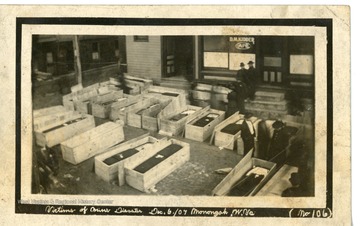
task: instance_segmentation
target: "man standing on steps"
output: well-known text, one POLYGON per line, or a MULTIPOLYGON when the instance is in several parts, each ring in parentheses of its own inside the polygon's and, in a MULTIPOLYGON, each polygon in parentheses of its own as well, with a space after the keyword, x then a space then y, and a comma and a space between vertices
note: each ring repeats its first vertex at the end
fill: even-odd
POLYGON ((249 61, 248 64, 249 67, 246 74, 245 79, 245 83, 247 84, 248 88, 248 97, 252 100, 254 99, 256 83, 256 69, 254 67, 254 63, 253 61, 249 61))

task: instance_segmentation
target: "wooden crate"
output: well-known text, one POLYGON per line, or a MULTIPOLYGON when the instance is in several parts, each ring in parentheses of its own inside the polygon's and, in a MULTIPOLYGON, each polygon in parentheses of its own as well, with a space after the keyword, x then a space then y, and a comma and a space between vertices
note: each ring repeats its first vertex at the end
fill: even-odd
POLYGON ((60 143, 78 134, 82 133, 95 127, 95 122, 93 116, 89 115, 74 114, 74 115, 68 118, 64 118, 63 120, 60 120, 50 126, 43 127, 38 130, 34 130, 36 142, 39 146, 46 146, 51 147, 60 143))
POLYGON ((64 107, 68 110, 75 110, 74 100, 75 101, 79 101, 85 98, 89 98, 90 97, 95 96, 99 93, 98 92, 99 83, 94 83, 96 84, 91 85, 80 90, 63 96, 63 103, 64 107))
POLYGON ((40 117, 49 115, 54 114, 60 112, 64 112, 68 110, 63 106, 61 105, 56 105, 58 106, 54 106, 46 108, 45 108, 34 110, 33 111, 33 117, 34 119, 40 117))
POLYGON ((65 121, 72 118, 74 114, 78 114, 77 112, 71 111, 60 111, 55 113, 47 115, 37 117, 33 119, 33 129, 36 130, 45 129, 53 127, 57 125, 59 121, 65 121))
POLYGON ((139 93, 143 93, 146 90, 152 85, 153 85, 153 81, 148 79, 145 79, 133 76, 130 75, 125 73, 124 77, 126 82, 126 85, 130 87, 137 87, 139 91, 139 93))
POLYGON ((221 130, 230 124, 236 123, 237 122, 242 119, 244 119, 244 115, 240 114, 238 113, 240 112, 236 112, 228 118, 223 121, 217 125, 215 127, 212 136, 213 137, 209 140, 211 145, 214 140, 214 145, 218 147, 226 148, 232 150, 234 149, 236 141, 241 135, 241 130, 240 130, 234 134, 231 134, 223 132, 221 130))
POLYGON ((142 95, 130 95, 124 94, 124 97, 115 102, 111 105, 110 112, 109 116, 110 120, 115 121, 119 119, 119 112, 123 110, 125 108, 143 100, 147 99, 149 98, 146 98, 142 95))
POLYGON ((184 130, 185 129, 185 125, 189 117, 195 117, 199 114, 201 113, 201 107, 189 105, 186 105, 186 106, 178 111, 173 111, 172 113, 160 118, 160 129, 159 133, 168 135, 173 136, 181 134, 184 130), (193 113, 178 120, 171 120, 175 117, 183 112, 187 111, 191 111, 191 110, 195 111, 193 113))
MULTIPOLYGON (((159 103, 159 101, 155 99, 149 98, 151 99, 146 99, 143 101, 141 101, 129 107, 126 114, 127 114, 125 118, 126 122, 127 125, 139 128, 142 128, 142 114, 145 110, 150 108, 152 106, 159 103)), ((121 117, 119 118, 123 120, 121 117)))
POLYGON ((158 131, 159 127, 159 121, 161 117, 163 109, 164 110, 172 101, 170 100, 166 100, 168 101, 157 103, 159 104, 154 105, 148 109, 143 112, 142 117, 142 128, 145 129, 152 131, 158 131))
POLYGON ((145 152, 142 152, 143 155, 139 155, 124 163, 126 183, 131 186, 141 191, 146 192, 157 183, 170 174, 190 159, 190 148, 189 144, 184 142, 173 139, 169 140, 162 140, 155 144, 154 144, 152 148, 145 152), (139 167, 146 161, 157 155, 160 151, 169 146, 170 145, 177 145, 181 146, 181 149, 177 151, 159 163, 142 173, 136 168, 139 167))
POLYGON ((61 147, 63 158, 66 161, 71 163, 75 165, 92 157, 105 151, 110 147, 123 141, 124 139, 124 134, 122 125, 112 122, 107 122, 90 130, 78 135, 71 138, 61 143, 61 147))
POLYGON ((123 92, 122 90, 120 91, 113 91, 109 93, 102 95, 97 96, 93 98, 90 100, 91 110, 92 115, 96 117, 103 118, 109 118, 110 113, 112 104, 113 104, 123 97, 123 92))
POLYGON ((251 192, 248 196, 254 196, 267 182, 276 172, 276 163, 271 162, 255 158, 252 158, 253 150, 251 150, 246 155, 231 171, 212 191, 212 195, 217 196, 226 196, 239 179, 240 179, 251 169, 255 167, 261 167, 269 170, 265 177, 261 181, 251 192))
POLYGON ((206 140, 206 139, 210 137, 216 125, 223 121, 225 117, 225 112, 223 111, 212 109, 211 110, 209 106, 203 109, 202 109, 200 114, 196 115, 196 117, 194 118, 190 118, 191 121, 188 121, 185 126, 185 136, 186 138, 202 142, 206 140), (209 114, 215 114, 219 115, 210 122, 204 126, 196 126, 195 123, 199 120, 209 114))
POLYGON ((115 146, 109 149, 105 152, 95 157, 94 161, 95 163, 95 173, 99 176, 104 180, 108 182, 119 180, 119 187, 125 183, 124 168, 119 169, 120 162, 125 162, 138 155, 143 151, 147 151, 155 143, 159 140, 153 137, 151 137, 148 133, 138 137, 115 146), (119 161, 109 164, 105 161, 113 156, 118 155, 129 150, 130 149, 135 149, 139 152, 135 153, 130 153, 125 159, 121 160, 122 159, 116 159, 119 161))

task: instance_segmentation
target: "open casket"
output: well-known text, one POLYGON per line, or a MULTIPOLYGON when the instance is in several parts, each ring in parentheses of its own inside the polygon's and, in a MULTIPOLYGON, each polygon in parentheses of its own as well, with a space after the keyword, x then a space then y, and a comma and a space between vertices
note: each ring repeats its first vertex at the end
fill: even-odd
POLYGON ((128 107, 148 98, 147 98, 142 95, 131 95, 123 94, 123 97, 119 99, 111 105, 110 110, 109 119, 113 121, 119 120, 120 115, 119 111, 120 112, 127 107, 128 107))
POLYGON ((39 146, 45 146, 52 147, 78 134, 82 133, 95 127, 95 121, 93 116, 81 114, 77 112, 72 112, 70 113, 63 116, 65 117, 59 117, 51 123, 48 123, 34 130, 36 142, 39 146))
POLYGON ((253 154, 253 150, 250 150, 245 156, 230 172, 213 190, 212 193, 215 196, 254 196, 267 182, 274 174, 276 171, 276 163, 271 162, 251 157, 253 154))
POLYGON ((214 145, 222 148, 226 148, 232 150, 235 148, 237 139, 240 138, 241 134, 241 120, 245 119, 244 118, 244 115, 240 114, 237 112, 232 115, 217 125, 215 127, 210 142, 211 144, 214 140, 214 145))
POLYGON ((208 106, 203 109, 202 109, 200 114, 199 114, 194 118, 190 121, 187 122, 185 126, 185 136, 186 138, 202 142, 209 138, 213 131, 216 125, 223 121, 225 117, 225 112, 220 110, 210 109, 210 106, 208 106))
POLYGON ((191 120, 201 113, 201 107, 189 105, 186 105, 177 111, 173 111, 169 114, 161 118, 160 119, 160 129, 159 133, 162 134, 173 136, 181 134, 184 131, 186 122, 191 120))
POLYGON ((123 167, 119 168, 120 162, 124 163, 127 161, 129 161, 136 156, 141 154, 141 152, 146 151, 151 148, 154 143, 158 142, 158 139, 151 137, 148 133, 112 147, 105 152, 95 157, 95 173, 99 176, 104 180, 108 182, 119 180, 119 187, 125 183, 125 175, 123 167))
POLYGON ((190 156, 190 144, 174 139, 169 140, 162 140, 154 144, 151 149, 147 150, 146 152, 142 152, 143 155, 138 155, 130 160, 124 163, 121 162, 119 165, 119 169, 123 167, 125 168, 125 173, 126 183, 135 188, 141 191, 147 192, 153 186, 189 160, 190 156))
POLYGON ((98 95, 99 82, 94 84, 77 91, 63 96, 63 103, 64 107, 68 110, 76 110, 75 103, 75 101, 85 100, 89 100, 90 98, 95 96, 98 95))

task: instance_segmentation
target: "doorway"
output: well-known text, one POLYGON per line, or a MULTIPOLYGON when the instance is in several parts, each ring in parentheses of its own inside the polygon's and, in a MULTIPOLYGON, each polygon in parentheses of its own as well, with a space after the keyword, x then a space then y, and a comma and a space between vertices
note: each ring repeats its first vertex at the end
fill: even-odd
POLYGON ((184 78, 191 81, 194 77, 194 38, 196 37, 190 36, 163 36, 162 40, 163 46, 162 55, 163 63, 162 61, 163 69, 163 77, 167 78, 172 77, 184 78))

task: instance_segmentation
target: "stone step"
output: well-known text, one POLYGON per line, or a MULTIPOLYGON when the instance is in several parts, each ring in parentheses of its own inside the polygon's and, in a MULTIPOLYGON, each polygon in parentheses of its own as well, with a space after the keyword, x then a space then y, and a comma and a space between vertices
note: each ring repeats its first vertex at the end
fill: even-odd
POLYGON ((287 110, 288 108, 288 102, 284 100, 280 101, 267 101, 259 100, 255 100, 250 102, 245 103, 245 108, 259 109, 264 110, 280 110, 278 111, 287 110))
POLYGON ((281 101, 285 99, 285 94, 284 92, 280 92, 262 91, 256 91, 255 94, 255 100, 262 101, 281 101))

